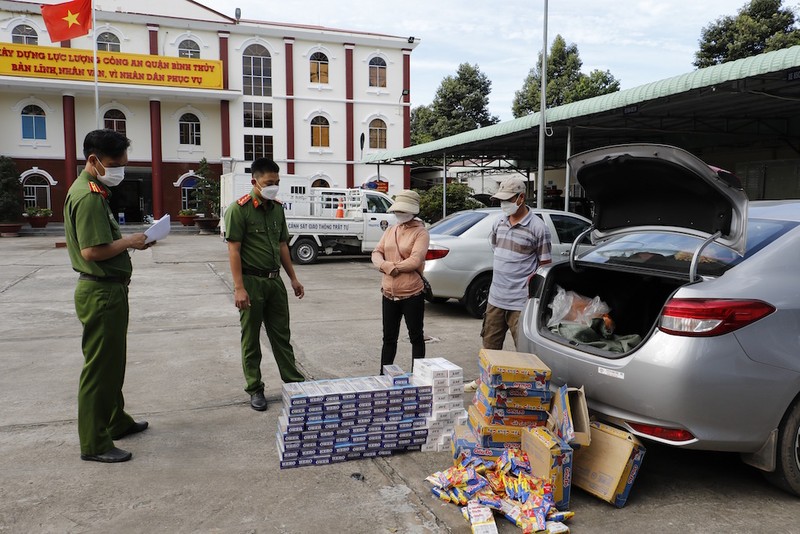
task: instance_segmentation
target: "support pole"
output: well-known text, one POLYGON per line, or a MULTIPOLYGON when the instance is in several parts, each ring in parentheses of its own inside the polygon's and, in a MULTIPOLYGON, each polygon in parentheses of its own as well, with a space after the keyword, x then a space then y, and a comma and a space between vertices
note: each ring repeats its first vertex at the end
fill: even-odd
POLYGON ((547 33, 548 11, 548 0, 544 0, 543 44, 542 53, 541 76, 540 101, 539 151, 538 157, 537 178, 537 208, 543 208, 544 192, 544 166, 545 154, 544 150, 546 123, 545 113, 546 111, 546 79, 547 57, 547 33))

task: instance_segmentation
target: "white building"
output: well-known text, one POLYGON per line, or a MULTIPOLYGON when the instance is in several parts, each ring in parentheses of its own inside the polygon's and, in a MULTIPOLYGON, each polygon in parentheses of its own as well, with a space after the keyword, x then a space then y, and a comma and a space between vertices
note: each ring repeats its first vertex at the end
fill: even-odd
POLYGON ((147 214, 158 216, 192 206, 194 173, 204 157, 216 174, 246 167, 256 157, 271 157, 280 165, 282 173, 333 187, 374 187, 394 192, 410 185, 408 167, 382 166, 360 164, 361 157, 377 150, 401 148, 410 145, 410 54, 418 43, 414 38, 269 22, 229 17, 192 0, 141 0, 118 7, 95 1, 98 51, 98 106, 95 102, 92 34, 60 43, 51 43, 40 12, 41 3, 54 4, 63 0, 46 0, 40 3, 0 0, 0 116, 6 126, 0 133, 3 154, 14 159, 25 183, 26 206, 50 206, 59 221, 66 191, 83 165, 82 143, 85 134, 99 125, 123 131, 132 141, 125 181, 111 196, 112 210, 125 213, 127 222, 139 221, 147 214))

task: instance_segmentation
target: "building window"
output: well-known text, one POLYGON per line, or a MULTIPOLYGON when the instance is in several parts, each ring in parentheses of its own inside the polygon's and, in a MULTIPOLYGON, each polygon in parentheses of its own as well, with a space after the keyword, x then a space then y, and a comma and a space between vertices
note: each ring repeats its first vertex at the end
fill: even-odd
POLYGON ((44 176, 33 174, 23 179, 23 186, 24 204, 25 208, 31 208, 35 207, 44 208, 51 208, 50 197, 50 186, 48 181, 44 176))
POLYGON ((250 102, 243 102, 243 109, 244 127, 265 128, 273 128, 272 115, 272 104, 268 103, 250 102))
POLYGON ((188 58, 193 58, 197 59, 200 58, 200 50, 199 46, 194 40, 187 39, 180 42, 178 46, 178 51, 179 57, 188 58))
POLYGON ((117 109, 111 109, 104 113, 104 128, 113 130, 126 136, 126 118, 123 112, 117 109))
POLYGON ((243 55, 243 94, 255 96, 272 96, 271 77, 271 58, 269 53, 265 47, 254 43, 246 48, 243 55))
POLYGON ((311 145, 314 147, 330 147, 329 132, 329 123, 327 119, 321 116, 315 116, 311 122, 311 145))
POLYGON ((30 45, 38 45, 38 33, 29 25, 22 24, 15 27, 12 31, 12 43, 30 45))
POLYGON ((369 129, 369 148, 374 149, 385 149, 387 145, 387 127, 385 122, 380 119, 375 119, 370 122, 369 129))
POLYGON ((181 116, 179 120, 180 144, 183 145, 201 145, 201 127, 199 118, 194 114, 190 113, 186 113, 181 116))
POLYGON ((379 57, 375 57, 369 61, 369 87, 386 87, 386 64, 385 60, 379 57))
POLYGON ((22 133, 23 139, 40 140, 46 139, 46 118, 44 110, 40 107, 36 105, 29 105, 24 107, 21 114, 22 122, 22 133))
POLYGON ((319 52, 315 52, 310 59, 310 82, 315 83, 328 84, 328 70, 329 64, 327 56, 319 52))
POLYGON ((244 159, 247 161, 251 161, 263 157, 273 159, 273 140, 272 136, 252 135, 244 135, 244 159))
POLYGON ((120 42, 119 38, 111 32, 102 32, 97 38, 97 51, 117 52, 121 52, 120 42))
POLYGON ((196 187, 197 179, 195 178, 186 178, 181 183, 181 209, 193 209, 197 211, 202 208, 198 204, 196 187))

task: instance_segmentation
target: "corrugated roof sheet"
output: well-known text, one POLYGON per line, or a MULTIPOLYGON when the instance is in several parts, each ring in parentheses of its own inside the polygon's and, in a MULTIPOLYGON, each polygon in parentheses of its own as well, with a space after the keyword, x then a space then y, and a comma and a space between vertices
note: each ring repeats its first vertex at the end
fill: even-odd
MULTIPOLYGON (((628 89, 552 108, 546 109, 547 123, 552 124, 557 122, 600 113, 727 82, 789 69, 800 67, 800 45, 701 69, 695 71, 628 89)), ((399 150, 389 150, 371 154, 364 158, 365 163, 387 162, 405 159, 415 155, 432 152, 446 152, 450 148, 478 141, 504 136, 539 127, 540 111, 526 116, 399 150)))

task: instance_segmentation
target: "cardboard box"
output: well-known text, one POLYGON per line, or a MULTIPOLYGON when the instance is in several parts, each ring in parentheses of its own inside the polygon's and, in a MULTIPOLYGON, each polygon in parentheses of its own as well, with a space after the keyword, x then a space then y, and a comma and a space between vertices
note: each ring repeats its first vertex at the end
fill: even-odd
POLYGON ((556 508, 563 510, 568 510, 571 489, 573 450, 567 443, 545 427, 537 427, 531 429, 527 429, 522 432, 521 439, 522 450, 528 455, 532 474, 551 482, 553 486, 553 495, 556 508))
POLYGON ((589 446, 591 442, 591 436, 589 422, 588 406, 583 387, 577 388, 570 388, 565 384, 558 389, 553 399, 553 404, 551 412, 556 426, 556 433, 563 439, 572 445, 589 446))
POLYGON ((501 448, 506 446, 506 444, 513 443, 520 444, 522 427, 499 425, 490 424, 480 413, 475 406, 470 406, 468 410, 468 419, 467 424, 481 446, 493 448, 497 447, 501 448))
POLYGON ((639 440, 630 433, 593 420, 590 424, 591 442, 590 447, 582 447, 574 452, 574 481, 575 485, 600 498, 620 508, 623 507, 628 497, 633 483, 640 469, 646 450, 639 440))
POLYGON ((509 444, 509 447, 482 447, 470 429, 465 425, 456 425, 453 430, 452 435, 452 450, 454 460, 462 453, 469 457, 475 456, 486 460, 497 461, 507 448, 518 448, 518 444, 514 443, 509 444))
POLYGON ((518 386, 541 390, 547 390, 551 374, 551 370, 536 356, 532 354, 498 350, 481 349, 479 355, 479 364, 482 374, 486 375, 486 384, 493 386, 504 384, 513 387, 518 386))
POLYGON ((512 408, 530 410, 542 410, 546 411, 550 409, 552 394, 549 390, 544 391, 540 390, 530 390, 515 388, 508 388, 491 386, 481 381, 478 389, 491 405, 504 408, 512 408))

